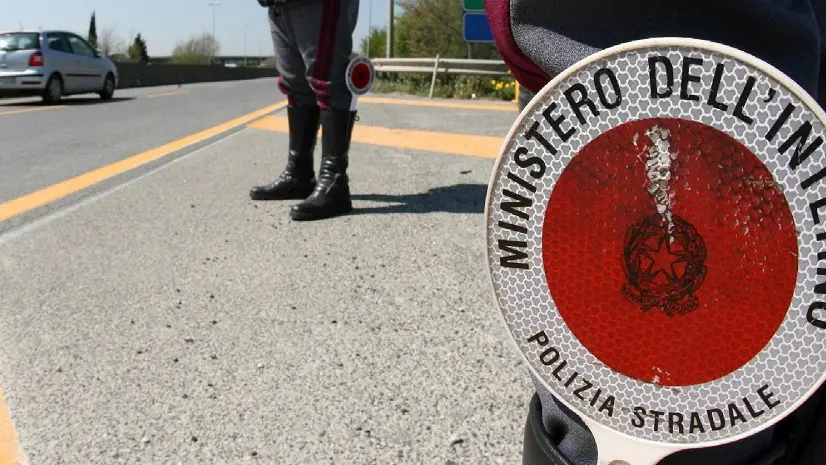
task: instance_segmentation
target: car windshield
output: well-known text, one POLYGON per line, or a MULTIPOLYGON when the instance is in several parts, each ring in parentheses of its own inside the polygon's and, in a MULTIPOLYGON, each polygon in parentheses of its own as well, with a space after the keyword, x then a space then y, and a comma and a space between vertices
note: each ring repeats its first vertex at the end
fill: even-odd
POLYGON ((39 48, 39 34, 35 33, 0 33, 0 51, 30 50, 39 48))

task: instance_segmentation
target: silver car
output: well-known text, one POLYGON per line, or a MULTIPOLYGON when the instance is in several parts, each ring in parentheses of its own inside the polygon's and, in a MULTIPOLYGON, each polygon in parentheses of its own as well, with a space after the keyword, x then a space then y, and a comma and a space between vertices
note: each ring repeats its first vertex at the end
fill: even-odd
POLYGON ((0 32, 0 97, 40 96, 47 103, 58 103, 63 96, 90 93, 98 93, 103 100, 111 99, 118 84, 118 74, 116 65, 86 40, 74 33, 56 30, 49 31, 30 31, 0 32))

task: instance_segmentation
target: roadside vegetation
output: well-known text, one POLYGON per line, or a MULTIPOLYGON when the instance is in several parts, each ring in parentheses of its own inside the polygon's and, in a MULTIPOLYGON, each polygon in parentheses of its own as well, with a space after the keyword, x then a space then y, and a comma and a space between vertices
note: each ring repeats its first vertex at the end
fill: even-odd
MULTIPOLYGON (((462 3, 455 0, 396 0, 396 12, 393 30, 393 57, 430 58, 438 55, 443 58, 501 59, 500 55, 493 44, 465 44, 462 37, 462 3)), ((434 97, 492 99, 514 101, 516 94, 516 83, 510 76, 494 78, 487 76, 439 75, 434 90, 434 97)), ((138 32, 130 32, 128 41, 118 35, 114 29, 105 27, 98 31, 94 12, 90 21, 89 38, 103 53, 115 61, 148 63, 152 61, 146 39, 138 32)), ((222 44, 209 33, 195 35, 175 45, 169 64, 211 64, 220 53, 222 44)), ((399 93, 424 96, 429 95, 432 73, 380 73, 375 82, 373 93, 399 93)), ((355 45, 354 52, 373 58, 382 58, 386 56, 387 28, 372 27, 368 35, 355 45)), ((269 59, 262 64, 268 67, 274 67, 274 59, 269 59)))
MULTIPOLYGON (((502 59, 493 44, 465 44, 462 35, 462 3, 455 0, 396 0, 397 9, 393 29, 393 57, 428 58, 436 57, 447 58, 502 59)), ((493 79, 489 76, 473 76, 439 75, 433 92, 435 97, 495 99, 512 101, 515 97, 516 87, 515 82, 510 76, 493 79)), ((382 93, 394 92, 427 96, 430 91, 432 73, 400 73, 396 74, 380 73, 376 81, 373 92, 382 93)), ((387 28, 373 28, 357 47, 363 55, 373 58, 382 58, 386 56, 387 38, 387 28)))
MULTIPOLYGON (((490 99, 514 101, 516 90, 515 82, 511 79, 499 80, 488 77, 470 76, 440 75, 437 79, 433 95, 440 98, 479 99, 490 99)), ((405 73, 392 75, 380 74, 374 85, 372 92, 379 93, 398 93, 421 96, 429 96, 432 74, 423 74, 405 73)))

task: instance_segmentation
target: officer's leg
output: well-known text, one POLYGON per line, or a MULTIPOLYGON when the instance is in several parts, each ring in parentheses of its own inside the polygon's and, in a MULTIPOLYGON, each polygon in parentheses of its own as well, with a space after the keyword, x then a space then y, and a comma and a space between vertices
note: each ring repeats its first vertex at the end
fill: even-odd
POLYGON ((312 194, 302 203, 292 208, 291 217, 297 220, 309 220, 325 218, 348 212, 352 209, 347 173, 350 138, 356 113, 354 96, 346 86, 346 72, 353 46, 352 35, 357 21, 359 5, 359 0, 303 0, 285 5, 284 12, 293 21, 296 38, 304 60, 308 80, 312 86, 321 112, 322 136, 322 160, 316 187, 312 194))
POLYGON ((253 187, 249 195, 255 200, 302 199, 310 195, 315 186, 313 166, 313 156, 319 124, 320 110, 316 103, 316 98, 305 76, 306 70, 303 59, 296 42, 295 27, 280 11, 280 7, 270 7, 268 12, 276 60, 276 66, 279 73, 278 82, 279 88, 288 100, 287 113, 289 128, 289 152, 286 168, 272 184, 253 187))

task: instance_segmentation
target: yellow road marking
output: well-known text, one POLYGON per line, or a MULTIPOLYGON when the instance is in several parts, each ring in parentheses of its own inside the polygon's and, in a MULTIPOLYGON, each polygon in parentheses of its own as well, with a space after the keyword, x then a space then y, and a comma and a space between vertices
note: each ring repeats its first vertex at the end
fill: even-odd
POLYGON ((150 94, 145 97, 147 98, 151 98, 167 96, 176 95, 184 93, 186 93, 189 91, 183 90, 179 91, 173 91, 160 93, 150 94))
POLYGON ((505 105, 462 102, 431 101, 427 100, 400 99, 396 99, 381 97, 362 97, 358 98, 358 103, 371 103, 416 106, 446 108, 485 110, 515 112, 513 106, 509 103, 505 105))
POLYGON ((11 418, 10 412, 6 404, 1 389, 0 392, 0 465, 21 465, 27 462, 24 454, 11 418))
POLYGON ((20 114, 40 111, 57 109, 66 107, 66 105, 59 105, 55 106, 49 106, 19 109, 3 111, 0 111, 0 116, 7 115, 20 114))
MULTIPOLYGON (((435 152, 457 154, 480 157, 491 158, 497 157, 503 142, 503 138, 497 137, 435 132, 367 126, 356 124, 353 131, 352 141, 375 145, 435 152)), ((265 130, 281 132, 288 132, 288 123, 286 117, 268 116, 250 124, 249 127, 265 130)))
POLYGON ((0 205, 0 222, 55 201, 117 175, 206 139, 250 122, 286 105, 286 102, 279 102, 256 111, 156 148, 140 153, 61 182, 46 188, 12 200, 0 205))

